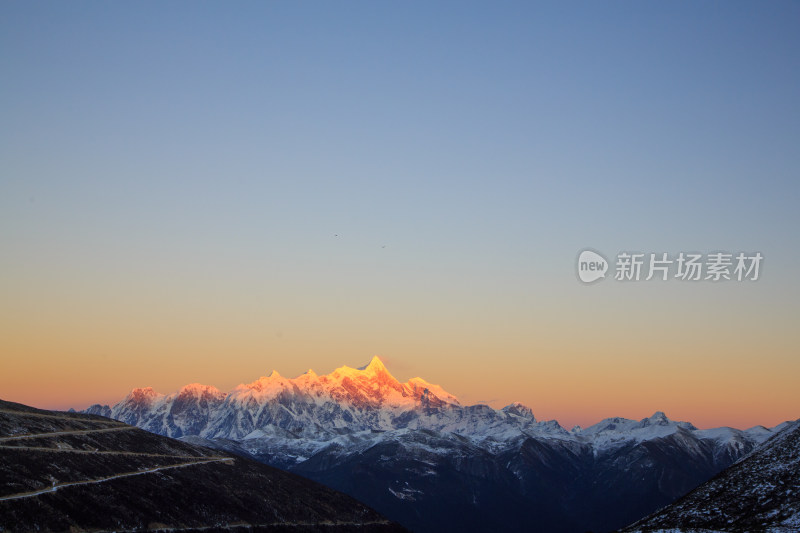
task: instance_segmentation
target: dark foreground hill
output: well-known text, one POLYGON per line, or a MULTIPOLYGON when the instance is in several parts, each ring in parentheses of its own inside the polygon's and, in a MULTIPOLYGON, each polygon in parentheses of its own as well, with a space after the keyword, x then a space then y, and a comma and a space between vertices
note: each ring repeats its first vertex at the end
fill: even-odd
POLYGON ((762 531, 776 533, 792 533, 800 531, 800 422, 798 420, 763 444, 747 457, 722 472, 677 501, 623 531, 631 532, 673 531, 678 532, 711 531, 740 532, 762 531))
POLYGON ((306 479, 248 459, 167 438, 100 416, 44 411, 0 400, 0 531, 164 530, 269 531, 347 531, 380 532, 404 530, 354 499, 306 479))

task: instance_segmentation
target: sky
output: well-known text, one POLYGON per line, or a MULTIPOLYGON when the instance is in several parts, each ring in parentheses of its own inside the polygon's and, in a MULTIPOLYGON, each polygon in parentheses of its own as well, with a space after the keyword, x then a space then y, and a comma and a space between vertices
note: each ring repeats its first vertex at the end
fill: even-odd
POLYGON ((524 402, 538 418, 585 426, 611 416, 642 418, 658 410, 701 427, 771 425, 800 416, 800 286, 798 282, 800 210, 800 5, 796 2, 88 2, 0 2, 0 398, 59 410, 119 401, 133 387, 150 386, 165 394, 195 381, 227 390, 275 370, 290 378, 312 368, 321 375, 343 365, 360 366, 378 354, 398 380, 421 376, 471 404, 524 402), (758 281, 617 281, 611 276, 587 285, 576 276, 576 257, 588 247, 613 260, 618 253, 759 252, 764 256, 758 281))

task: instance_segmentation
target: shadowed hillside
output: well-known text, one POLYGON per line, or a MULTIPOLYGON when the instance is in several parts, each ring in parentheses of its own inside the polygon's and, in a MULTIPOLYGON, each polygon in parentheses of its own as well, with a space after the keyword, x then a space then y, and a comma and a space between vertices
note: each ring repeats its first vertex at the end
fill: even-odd
POLYGON ((27 531, 179 529, 249 530, 334 531, 403 531, 356 500, 313 482, 254 461, 167 438, 98 416, 37 410, 23 405, 0 401, 0 531, 27 531))

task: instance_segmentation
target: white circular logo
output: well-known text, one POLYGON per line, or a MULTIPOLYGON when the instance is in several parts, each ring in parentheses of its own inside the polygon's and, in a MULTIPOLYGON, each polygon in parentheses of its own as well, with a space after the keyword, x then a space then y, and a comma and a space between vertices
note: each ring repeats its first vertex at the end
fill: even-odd
POLYGON ((596 252, 587 249, 582 251, 579 255, 577 265, 577 273, 580 280, 585 283, 591 283, 600 279, 604 278, 608 268, 608 262, 603 256, 596 252))

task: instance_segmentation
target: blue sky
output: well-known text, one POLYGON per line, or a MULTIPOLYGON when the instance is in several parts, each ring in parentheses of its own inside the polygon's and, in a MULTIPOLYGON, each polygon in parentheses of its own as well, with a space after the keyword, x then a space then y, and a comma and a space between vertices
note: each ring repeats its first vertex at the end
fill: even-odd
MULTIPOLYGON (((469 375, 487 374, 486 361, 529 368, 514 390, 524 395, 540 354, 563 350, 567 359, 584 349, 554 335, 589 320, 596 305, 641 325, 643 307, 671 332, 708 319, 711 337, 740 345, 724 317, 735 300, 745 310, 738 320, 754 325, 753 346, 764 336, 795 348, 791 324, 798 312, 796 282, 800 139, 800 6, 795 2, 609 3, 455 2, 143 2, 5 2, 0 9, 0 248, 5 259, 0 267, 1 315, 9 319, 9 359, 37 361, 37 373, 53 359, 111 354, 138 385, 148 377, 125 366, 133 338, 152 338, 150 357, 189 358, 208 329, 219 328, 203 361, 222 351, 234 362, 223 386, 269 364, 288 374, 314 363, 320 370, 387 352, 413 372, 472 392, 469 375), (602 251, 762 251, 766 270, 757 290, 736 286, 580 287, 572 269, 577 252, 588 245, 602 251), (29 340, 40 333, 71 349, 61 354, 29 340), (467 368, 460 377, 447 370, 454 360, 467 368), (649 307, 655 297, 670 303, 664 311, 649 307), (97 327, 114 332, 96 342, 97 327)), ((606 341, 631 335, 608 319, 596 327, 606 341)), ((166 387, 215 376, 212 366, 189 379, 175 370, 166 387)), ((486 398, 502 379, 497 376, 471 399, 486 398)), ((550 376, 557 382, 569 382, 566 367, 550 376)))

